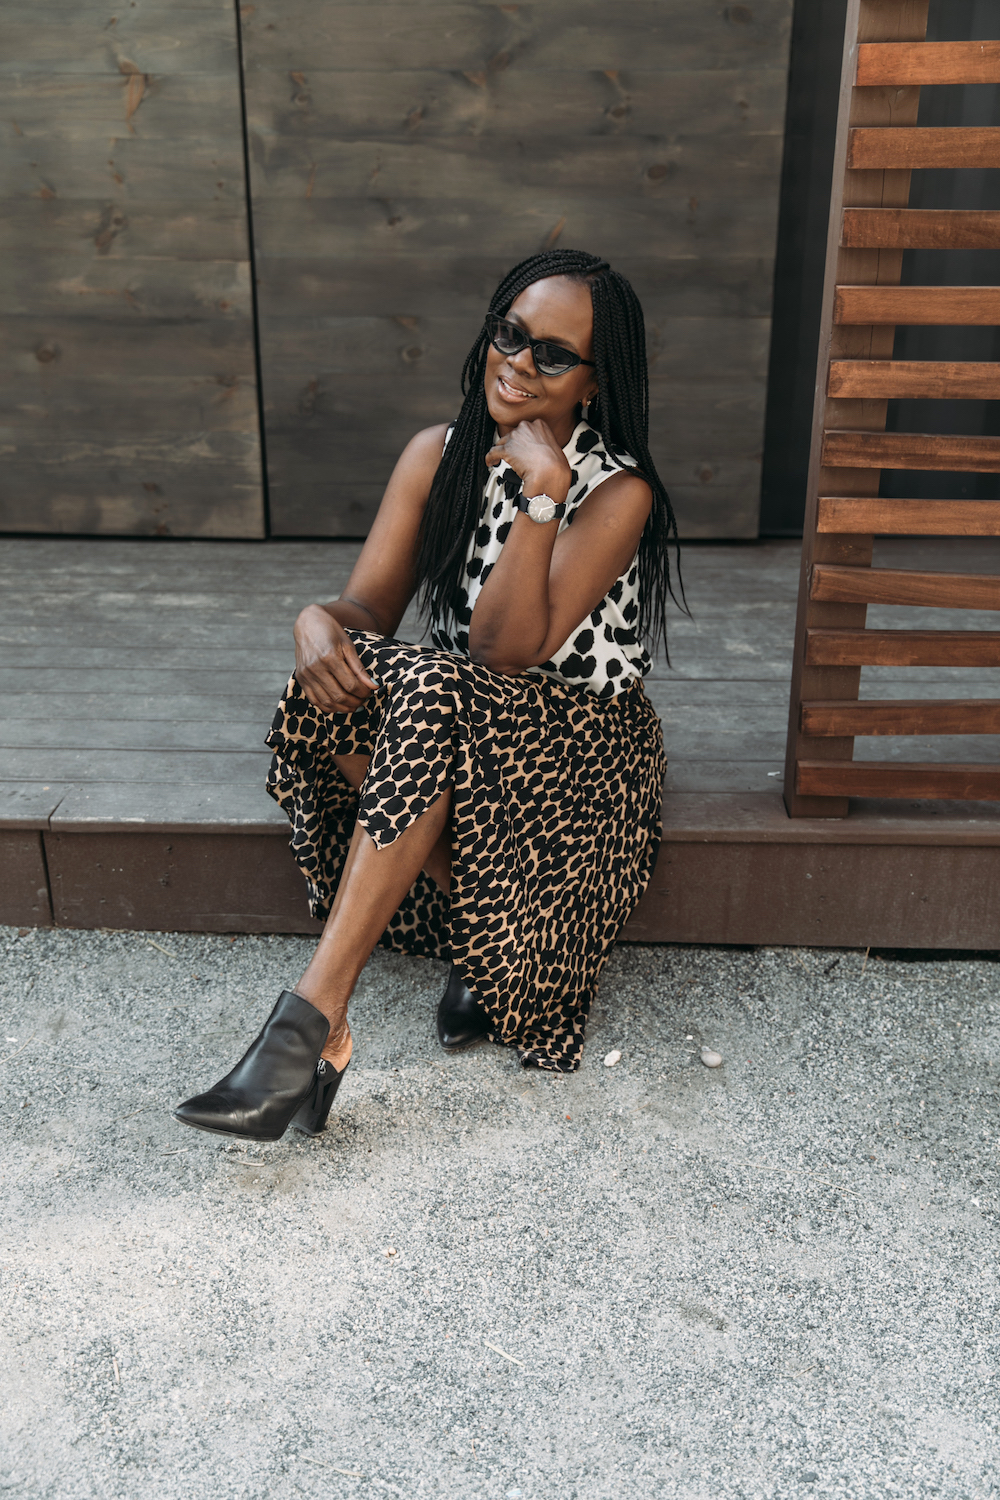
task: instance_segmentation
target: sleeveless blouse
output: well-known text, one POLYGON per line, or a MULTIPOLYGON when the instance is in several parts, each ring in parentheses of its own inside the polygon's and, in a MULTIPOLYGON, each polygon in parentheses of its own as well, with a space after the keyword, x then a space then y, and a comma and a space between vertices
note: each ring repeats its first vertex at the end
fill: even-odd
MULTIPOLYGON (((639 636, 638 553, 604 598, 549 661, 527 670, 610 699, 651 670, 652 662, 639 636)), ((498 559, 517 512, 515 501, 521 490, 521 478, 506 462, 501 462, 487 480, 480 512, 480 524, 471 538, 454 616, 446 621, 437 607, 431 615, 431 639, 436 648, 469 657, 469 627, 476 598, 498 559)), ((635 463, 624 454, 619 462, 606 453, 599 431, 581 420, 563 450, 572 471, 565 513, 559 524, 560 533, 572 523, 579 505, 603 480, 635 463)))

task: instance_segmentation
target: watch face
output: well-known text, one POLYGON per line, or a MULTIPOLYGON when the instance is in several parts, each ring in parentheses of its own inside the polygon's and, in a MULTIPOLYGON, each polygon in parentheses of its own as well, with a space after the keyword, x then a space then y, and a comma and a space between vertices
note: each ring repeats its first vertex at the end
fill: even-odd
POLYGON ((531 519, 538 523, 545 523, 550 521, 555 517, 556 507, 555 502, 546 495, 530 498, 528 504, 528 513, 531 519))

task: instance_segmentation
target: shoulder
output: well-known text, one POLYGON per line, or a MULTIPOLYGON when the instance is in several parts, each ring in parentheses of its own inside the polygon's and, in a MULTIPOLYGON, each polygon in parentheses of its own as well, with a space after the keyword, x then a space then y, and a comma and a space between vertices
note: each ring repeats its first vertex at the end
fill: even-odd
POLYGON ((415 434, 404 449, 402 457, 422 464, 430 464, 434 470, 439 463, 444 449, 446 437, 453 423, 440 423, 422 430, 415 434))
POLYGON ((387 494, 398 495, 422 506, 426 501, 443 453, 445 438, 450 424, 442 423, 422 430, 414 435, 407 444, 396 463, 387 494))
POLYGON ((613 506, 619 512, 625 511, 636 516, 641 516, 644 523, 652 508, 653 500, 652 489, 644 477, 634 470, 615 467, 609 472, 599 475, 592 481, 580 508, 595 511, 613 506))

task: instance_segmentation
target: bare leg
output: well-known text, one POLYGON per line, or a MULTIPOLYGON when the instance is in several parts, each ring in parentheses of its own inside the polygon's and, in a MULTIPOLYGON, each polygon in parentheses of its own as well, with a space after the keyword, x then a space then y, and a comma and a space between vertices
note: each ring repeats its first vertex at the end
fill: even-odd
MULTIPOLYGON (((447 824, 435 845, 424 862, 423 869, 447 896, 450 890, 451 848, 450 832, 447 824)), ((334 756, 335 762, 347 781, 355 790, 359 790, 368 771, 369 757, 358 754, 334 756)))
POLYGON ((389 846, 380 850, 358 822, 356 826, 335 902, 312 960, 296 987, 296 992, 322 1012, 330 1022, 330 1033, 322 1054, 339 1072, 351 1057, 351 1038, 347 1020, 347 1007, 357 979, 389 921, 433 851, 447 833, 452 794, 449 788, 427 812, 417 819, 389 846))

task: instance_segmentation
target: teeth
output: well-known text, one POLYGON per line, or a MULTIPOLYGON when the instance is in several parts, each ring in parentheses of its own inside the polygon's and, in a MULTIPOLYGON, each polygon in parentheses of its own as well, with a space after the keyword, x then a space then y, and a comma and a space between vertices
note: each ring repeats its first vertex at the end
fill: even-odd
POLYGON ((499 377, 501 385, 516 396, 533 398, 532 393, 523 391, 507 382, 503 377, 499 377))

